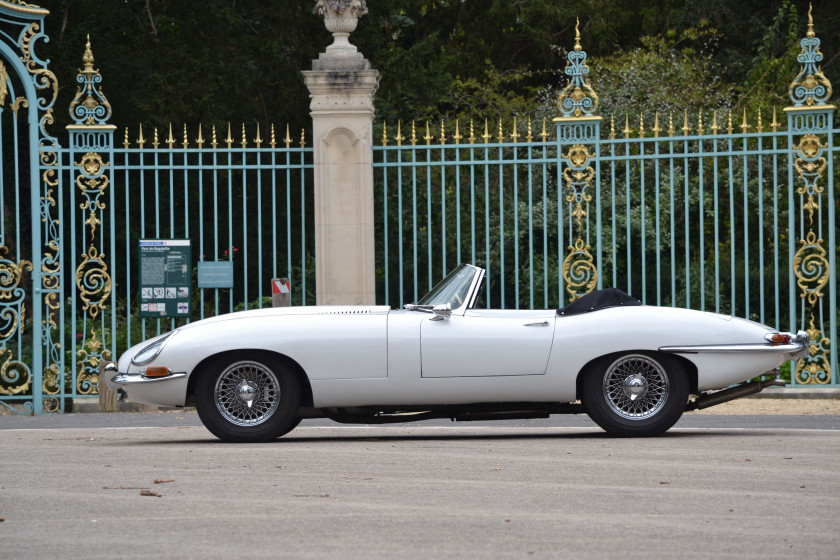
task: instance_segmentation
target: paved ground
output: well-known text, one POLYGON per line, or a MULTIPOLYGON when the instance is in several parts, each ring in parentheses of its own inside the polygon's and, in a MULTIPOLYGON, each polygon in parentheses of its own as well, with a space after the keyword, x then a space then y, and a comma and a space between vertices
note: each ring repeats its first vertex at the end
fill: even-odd
POLYGON ((0 418, 0 456, 4 457, 0 490, 0 557, 18 559, 58 556, 73 558, 248 557, 257 558, 434 558, 444 556, 460 558, 837 558, 840 534, 833 523, 840 511, 840 481, 836 464, 840 453, 840 417, 823 414, 689 414, 665 436, 647 439, 610 439, 583 417, 555 417, 542 423, 452 424, 447 422, 379 427, 343 427, 323 421, 305 422, 288 436, 269 444, 233 445, 219 443, 199 424, 193 412, 132 414, 80 414, 49 418, 51 427, 41 418, 0 418))

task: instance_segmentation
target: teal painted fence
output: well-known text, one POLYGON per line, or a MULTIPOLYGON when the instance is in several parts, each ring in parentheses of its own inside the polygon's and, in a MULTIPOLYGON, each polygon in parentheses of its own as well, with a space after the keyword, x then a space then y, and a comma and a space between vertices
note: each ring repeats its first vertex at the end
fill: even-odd
POLYGON ((746 317, 787 331, 807 330, 812 340, 810 356, 790 366, 791 384, 839 386, 837 360, 836 190, 834 106, 828 104, 831 88, 816 66, 822 58, 811 24, 798 58, 803 69, 790 86, 791 106, 765 113, 656 115, 640 116, 617 123, 595 115, 598 103, 579 42, 569 54, 569 84, 558 99, 559 116, 549 122, 433 123, 381 126, 381 144, 374 148, 379 292, 382 302, 395 307, 417 300, 447 270, 463 260, 488 268, 481 306, 509 308, 560 307, 583 294, 608 285, 623 288, 646 304, 677 306, 746 317))
MULTIPOLYGON (((557 119, 528 120, 380 125, 381 144, 373 149, 375 195, 378 301, 396 307, 416 300, 457 263, 468 261, 488 268, 482 306, 506 308, 555 308, 601 286, 619 286, 649 305, 672 305, 748 317, 784 330, 807 329, 813 341, 809 357, 790 365, 791 385, 839 386, 837 361, 836 182, 837 143, 830 86, 819 71, 819 43, 810 26, 799 57, 803 72, 791 82, 789 107, 735 114, 641 115, 614 120, 597 115, 598 101, 579 42, 569 56, 568 85, 558 101, 557 119)), ((294 305, 314 303, 313 152, 302 133, 296 138, 267 129, 178 127, 161 130, 116 130, 89 44, 78 79, 79 92, 68 106, 74 121, 63 145, 47 129, 58 99, 58 82, 35 52, 43 35, 45 11, 0 3, 0 203, 0 414, 67 411, 73 399, 97 394, 100 366, 130 345, 186 321, 269 304, 271 277, 291 277, 294 305), (143 238, 191 240, 190 317, 149 319, 140 317, 138 241, 143 238), (234 288, 200 288, 196 268, 199 262, 233 261, 234 288)))

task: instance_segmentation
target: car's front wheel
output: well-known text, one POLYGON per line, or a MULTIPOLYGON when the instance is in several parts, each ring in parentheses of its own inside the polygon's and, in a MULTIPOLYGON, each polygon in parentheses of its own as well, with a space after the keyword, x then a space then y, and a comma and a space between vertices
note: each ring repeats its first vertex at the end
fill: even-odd
POLYGON ((590 417, 609 434, 621 437, 645 437, 658 435, 665 432, 676 423, 685 409, 689 393, 688 378, 682 365, 672 357, 646 352, 635 352, 605 357, 595 361, 584 374, 581 399, 590 417))
POLYGON ((199 416, 206 428, 220 439, 227 442, 261 442, 273 440, 293 429, 298 423, 297 412, 300 399, 300 387, 295 377, 278 358, 268 355, 249 356, 242 353, 217 359, 198 379, 196 389, 196 408, 199 416))

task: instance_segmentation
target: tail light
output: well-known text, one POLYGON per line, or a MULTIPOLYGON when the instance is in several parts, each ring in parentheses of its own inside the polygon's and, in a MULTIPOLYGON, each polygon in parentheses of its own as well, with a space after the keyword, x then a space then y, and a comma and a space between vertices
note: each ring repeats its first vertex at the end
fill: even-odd
POLYGON ((789 334, 775 333, 770 333, 765 336, 765 339, 772 344, 788 344, 792 341, 793 337, 789 334))

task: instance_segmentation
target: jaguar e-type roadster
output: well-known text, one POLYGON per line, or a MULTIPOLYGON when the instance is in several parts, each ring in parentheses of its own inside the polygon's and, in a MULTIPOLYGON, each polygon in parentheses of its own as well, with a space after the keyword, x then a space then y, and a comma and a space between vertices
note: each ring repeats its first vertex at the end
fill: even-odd
POLYGON ((807 333, 783 333, 758 323, 709 312, 644 305, 616 288, 593 292, 558 310, 477 309, 485 271, 463 263, 416 303, 395 311, 386 306, 321 306, 270 308, 228 314, 191 323, 130 348, 104 377, 121 397, 144 403, 180 407, 194 404, 204 425, 221 440, 232 442, 270 441, 292 430, 302 419, 324 417, 343 423, 383 423, 448 418, 458 421, 547 417, 552 414, 585 412, 608 433, 617 436, 655 436, 674 426, 684 411, 706 407, 757 392, 770 385, 785 384, 777 379, 747 381, 772 371, 784 362, 807 355, 809 344, 807 333))

